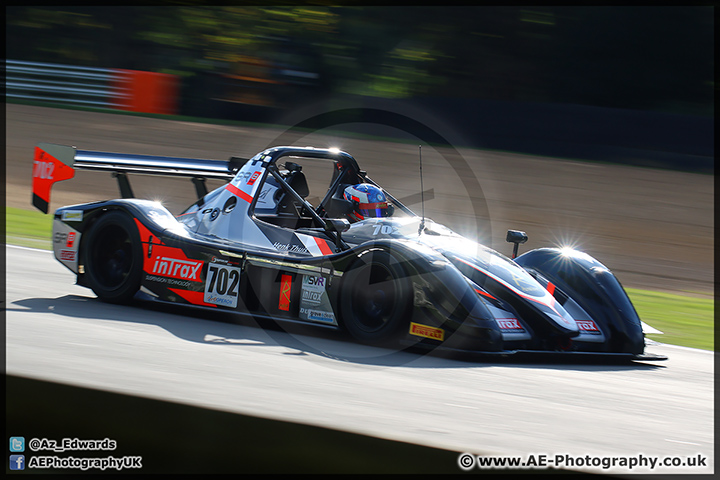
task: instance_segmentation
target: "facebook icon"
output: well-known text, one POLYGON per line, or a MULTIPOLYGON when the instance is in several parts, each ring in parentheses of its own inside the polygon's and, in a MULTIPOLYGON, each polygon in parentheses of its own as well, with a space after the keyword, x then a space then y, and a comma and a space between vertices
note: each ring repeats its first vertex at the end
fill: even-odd
POLYGON ((24 455, 11 455, 10 458, 10 470, 24 470, 25 466, 25 460, 24 455))

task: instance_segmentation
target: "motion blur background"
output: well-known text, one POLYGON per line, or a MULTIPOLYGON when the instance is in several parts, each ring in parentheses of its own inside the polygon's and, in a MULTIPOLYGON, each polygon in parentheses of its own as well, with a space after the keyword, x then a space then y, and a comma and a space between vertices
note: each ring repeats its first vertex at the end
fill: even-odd
POLYGON ((286 113, 307 103, 342 98, 390 99, 427 110, 460 126, 468 146, 550 156, 617 162, 704 172, 713 172, 714 56, 714 10, 712 6, 474 7, 420 7, 232 6, 204 7, 186 6, 58 7, 6 7, 7 61, 36 62, 164 74, 177 81, 167 113, 227 120, 281 123, 286 113))

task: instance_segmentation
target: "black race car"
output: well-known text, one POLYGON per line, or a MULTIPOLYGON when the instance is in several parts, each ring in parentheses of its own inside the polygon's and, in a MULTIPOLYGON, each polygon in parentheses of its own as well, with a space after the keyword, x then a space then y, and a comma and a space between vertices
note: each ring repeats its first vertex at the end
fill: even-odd
MULTIPOLYGON (((645 352, 643 325, 620 283, 606 267, 585 253, 570 249, 540 248, 511 259, 416 214, 383 189, 384 198, 358 199, 347 191, 378 192, 378 186, 348 153, 336 150, 286 146, 270 148, 247 160, 233 157, 228 161, 203 160, 84 151, 62 145, 40 144, 36 147, 33 174, 33 204, 47 214, 52 183, 73 177, 75 168, 111 172, 118 180, 122 198, 59 208, 54 215, 53 237, 55 258, 77 275, 77 284, 91 288, 102 301, 122 303, 134 298, 232 312, 253 317, 296 322, 347 330, 357 341, 375 345, 399 345, 501 355, 523 352, 548 352, 622 356, 629 359, 665 359, 645 352), (187 176, 197 188, 197 201, 177 217, 157 202, 133 198, 128 173, 187 176), (205 178, 228 179, 228 183, 208 193, 205 178), (317 180, 308 181, 306 174, 325 180, 319 192, 317 180), (359 206, 371 207, 358 217, 359 206)), ((517 245, 528 240, 523 232, 509 230, 507 240, 517 245)))

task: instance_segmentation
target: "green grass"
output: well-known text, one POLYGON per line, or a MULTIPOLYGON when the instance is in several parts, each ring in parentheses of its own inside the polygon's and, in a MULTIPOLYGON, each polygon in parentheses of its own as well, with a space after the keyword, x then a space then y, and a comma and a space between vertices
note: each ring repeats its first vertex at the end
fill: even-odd
POLYGON ((11 244, 51 250, 52 248, 52 226, 53 214, 44 214, 37 210, 27 210, 9 207, 6 207, 6 243, 11 244))
POLYGON ((663 334, 651 334, 647 337, 658 342, 709 350, 714 350, 714 298, 698 298, 691 296, 627 288, 626 290, 640 317, 647 324, 663 332, 663 334))
MULTIPOLYGON (((627 288, 627 292, 641 319, 646 323, 665 333, 661 334, 648 335, 648 338, 665 343, 709 350, 714 350, 714 300, 710 298, 699 298, 695 296, 674 294, 627 288)), ((6 243, 52 250, 52 214, 45 215, 36 210, 28 210, 6 207, 6 243)))

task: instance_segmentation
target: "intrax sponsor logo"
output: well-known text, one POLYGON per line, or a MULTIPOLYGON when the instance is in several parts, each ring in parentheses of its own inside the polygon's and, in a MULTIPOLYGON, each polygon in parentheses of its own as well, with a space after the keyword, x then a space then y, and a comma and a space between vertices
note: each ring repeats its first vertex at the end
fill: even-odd
POLYGON ((203 263, 202 261, 184 260, 177 259, 170 257, 162 257, 158 256, 155 259, 151 273, 166 276, 173 278, 185 280, 200 281, 200 273, 203 263))

